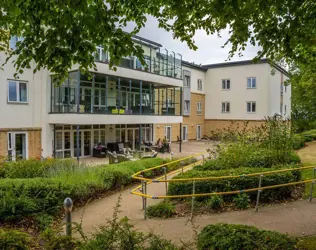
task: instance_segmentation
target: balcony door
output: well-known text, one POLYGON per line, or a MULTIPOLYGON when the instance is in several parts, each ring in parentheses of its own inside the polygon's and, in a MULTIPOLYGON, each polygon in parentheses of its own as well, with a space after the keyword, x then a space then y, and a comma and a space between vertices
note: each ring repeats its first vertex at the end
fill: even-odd
POLYGON ((8 154, 12 161, 27 159, 28 157, 28 137, 26 132, 9 132, 8 135, 8 154))
POLYGON ((82 130, 84 131, 79 131, 79 148, 77 148, 77 131, 74 131, 73 136, 74 153, 74 157, 77 157, 78 155, 78 150, 79 152, 79 157, 84 156, 90 156, 91 154, 91 131, 89 130, 82 130))

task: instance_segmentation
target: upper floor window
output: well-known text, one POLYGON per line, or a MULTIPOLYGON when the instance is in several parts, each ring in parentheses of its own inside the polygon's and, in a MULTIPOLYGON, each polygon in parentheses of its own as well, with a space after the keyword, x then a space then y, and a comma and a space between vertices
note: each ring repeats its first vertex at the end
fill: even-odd
POLYGON ((16 50, 16 47, 17 43, 23 41, 24 39, 23 37, 19 37, 15 35, 16 36, 11 36, 10 41, 10 49, 15 50, 16 50))
POLYGON ((230 90, 230 80, 228 79, 223 79, 222 82, 222 89, 225 90, 230 90))
POLYGON ((247 102, 247 113, 255 113, 256 111, 256 102, 247 102))
POLYGON ((202 84, 202 80, 200 79, 198 79, 197 82, 197 88, 198 90, 202 90, 203 88, 202 84))
POLYGON ((108 61, 109 57, 108 56, 108 52, 106 51, 105 50, 103 47, 98 46, 96 50, 96 53, 94 55, 95 60, 98 61, 104 62, 108 61))
POLYGON ((186 112, 190 112, 190 101, 186 100, 184 102, 184 111, 186 112))
POLYGON ((18 81, 12 80, 8 80, 8 102, 25 103, 29 102, 28 101, 27 90, 27 82, 18 81))
POLYGON ((283 94, 284 85, 282 83, 280 86, 280 92, 282 96, 283 94))
POLYGON ((168 99, 165 103, 166 103, 166 106, 170 107, 168 108, 173 107, 173 104, 172 99, 168 99))
POLYGON ((229 113, 230 111, 230 102, 222 102, 222 113, 229 113))
POLYGON ((254 77, 250 77, 248 78, 247 79, 247 88, 250 89, 258 87, 256 85, 256 78, 254 77))
POLYGON ((197 113, 198 115, 202 115, 202 102, 197 102, 197 113))
POLYGON ((185 75, 184 82, 184 87, 190 87, 190 76, 189 75, 185 75))

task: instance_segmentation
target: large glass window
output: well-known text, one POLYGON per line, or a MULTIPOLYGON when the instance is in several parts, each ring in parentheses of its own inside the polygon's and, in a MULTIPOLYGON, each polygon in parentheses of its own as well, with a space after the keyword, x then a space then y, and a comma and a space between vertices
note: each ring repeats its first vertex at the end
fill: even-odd
POLYGON ((17 81, 12 80, 8 80, 8 102, 14 102, 23 103, 27 103, 28 101, 28 95, 27 86, 27 82, 17 81))

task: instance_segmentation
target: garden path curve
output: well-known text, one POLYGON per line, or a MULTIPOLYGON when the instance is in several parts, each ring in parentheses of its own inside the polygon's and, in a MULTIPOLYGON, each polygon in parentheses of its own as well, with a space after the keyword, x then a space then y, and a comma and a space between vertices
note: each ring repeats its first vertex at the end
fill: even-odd
MULTIPOLYGON (((223 213, 195 216, 194 220, 194 224, 198 231, 206 225, 219 222, 228 223, 252 225, 263 229, 274 230, 284 233, 288 233, 292 235, 299 236, 316 234, 316 198, 311 202, 304 200, 270 206, 260 207, 258 212, 254 212, 253 210, 237 211, 223 213)), ((165 220, 151 219, 143 220, 143 212, 141 209, 142 204, 140 196, 132 195, 129 192, 136 186, 132 186, 122 191, 121 196, 122 200, 120 204, 120 217, 127 216, 135 226, 135 228, 141 231, 146 232, 152 231, 163 236, 164 238, 172 240, 176 243, 183 241, 192 241, 195 235, 195 231, 193 226, 187 219, 183 217, 165 220)), ((73 221, 78 222, 82 219, 83 226, 83 230, 87 233, 93 232, 94 228, 106 223, 106 219, 112 217, 113 209, 117 203, 119 194, 115 193, 99 200, 93 201, 85 207, 80 208, 73 212, 73 221)), ((298 152, 303 158, 305 154, 309 155, 309 162, 314 159, 316 164, 316 142, 313 142, 298 152), (313 154, 314 158, 310 155, 313 154)), ((165 183, 154 183, 147 187, 150 194, 161 195, 165 194, 165 183)), ((148 205, 156 204, 159 200, 148 199, 148 205)))

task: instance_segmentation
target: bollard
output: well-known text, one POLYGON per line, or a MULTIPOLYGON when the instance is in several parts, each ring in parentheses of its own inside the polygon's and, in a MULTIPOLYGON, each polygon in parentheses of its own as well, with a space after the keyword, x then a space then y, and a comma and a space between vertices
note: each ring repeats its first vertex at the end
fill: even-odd
MULTIPOLYGON (((313 192, 315 181, 313 180, 311 184, 310 192, 309 201, 311 202, 313 198, 313 192)), ((313 169, 312 179, 315 179, 315 176, 316 168, 313 169)))
POLYGON ((168 192, 167 174, 167 168, 165 167, 163 167, 165 179, 165 184, 166 196, 168 192))
MULTIPOLYGON (((260 194, 262 191, 263 190, 258 190, 257 192, 257 196, 255 209, 256 213, 258 210, 260 195, 260 194)), ((258 188, 261 188, 263 175, 260 175, 259 181, 258 188)))
POLYGON ((66 234, 67 236, 71 236, 72 234, 72 221, 71 214, 73 206, 73 202, 71 198, 66 198, 64 201, 65 216, 66 224, 66 234))
MULTIPOLYGON (((190 219, 192 222, 194 210, 194 202, 195 198, 196 197, 192 196, 191 207, 191 215, 190 219)), ((195 192, 195 181, 193 181, 193 186, 192 193, 194 196, 195 192)))

